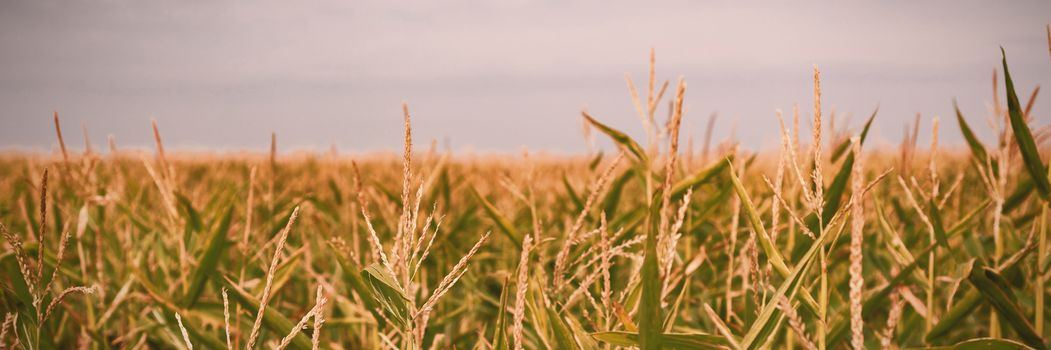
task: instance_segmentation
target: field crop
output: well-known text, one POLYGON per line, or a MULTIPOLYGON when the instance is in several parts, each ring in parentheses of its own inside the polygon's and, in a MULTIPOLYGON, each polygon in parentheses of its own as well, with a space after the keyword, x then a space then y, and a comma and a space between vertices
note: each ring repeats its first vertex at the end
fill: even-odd
POLYGON ((59 151, 54 154, 9 153, 0 156, 0 227, 6 243, 0 259, 0 314, 4 318, 0 346, 26 349, 79 348, 607 349, 740 349, 943 348, 1046 349, 1048 345, 1048 206, 1051 202, 1046 141, 1051 132, 1028 114, 1038 93, 1019 95, 1005 56, 993 111, 987 118, 997 137, 992 143, 976 139, 970 125, 985 125, 984 112, 960 110, 949 123, 959 123, 968 147, 939 146, 940 120, 922 123, 932 134, 931 145, 918 145, 919 117, 898 149, 869 149, 865 143, 875 112, 856 130, 830 128, 821 106, 820 72, 814 67, 814 110, 779 115, 783 147, 773 152, 749 153, 730 139, 714 144, 710 135, 697 147, 680 137, 686 82, 658 84, 652 72, 643 92, 627 81, 647 139, 638 141, 584 111, 585 137, 609 137, 616 150, 576 156, 537 155, 463 156, 433 148, 413 148, 410 107, 404 106, 404 155, 280 154, 275 144, 269 154, 216 154, 164 152, 161 128, 154 124, 155 151, 120 150, 111 140, 109 152, 69 150, 57 112, 54 118, 59 151))

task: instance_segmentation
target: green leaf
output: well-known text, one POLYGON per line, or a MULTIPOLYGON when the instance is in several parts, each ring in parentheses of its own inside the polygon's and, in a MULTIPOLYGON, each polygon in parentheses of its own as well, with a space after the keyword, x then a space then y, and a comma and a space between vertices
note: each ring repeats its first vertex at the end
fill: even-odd
MULTIPOLYGON (((825 204, 822 211, 823 214, 819 223, 816 213, 812 213, 805 218, 804 221, 809 229, 816 234, 829 223, 839 209, 843 195, 848 184, 854 162, 854 156, 853 152, 849 152, 829 187, 825 192, 824 199, 825 204)), ((859 142, 863 145, 878 110, 878 107, 868 119, 859 137, 859 142)))
POLYGON ((175 195, 179 204, 183 209, 186 216, 188 226, 187 229, 195 232, 199 232, 203 230, 203 224, 198 211, 194 207, 191 201, 186 197, 180 193, 176 192, 175 195))
POLYGON ((979 164, 982 168, 988 164, 991 165, 993 173, 998 174, 999 172, 997 162, 991 162, 987 152, 984 146, 978 139, 964 118, 955 99, 953 105, 957 118, 958 123, 962 133, 970 149, 975 162, 979 164))
MULTIPOLYGON (((730 164, 730 176, 733 186, 737 193, 740 199, 750 226, 756 234, 757 240, 764 253, 776 272, 783 278, 789 278, 793 271, 788 267, 782 255, 774 245, 761 220, 760 214, 750 198, 747 191, 740 180, 737 176, 732 164, 730 164)), ((807 310, 813 314, 818 314, 818 304, 809 293, 805 291, 802 295, 804 301, 803 305, 807 307, 807 310)), ((811 245, 811 249, 819 244, 815 243, 811 245)), ((729 159, 725 162, 730 163, 729 159)))
POLYGON ((378 310, 381 306, 378 301, 374 298, 372 292, 361 273, 360 265, 356 262, 348 258, 334 247, 332 247, 334 255, 343 272, 342 276, 344 281, 350 288, 356 292, 361 299, 365 307, 375 316, 376 320, 382 324, 383 318, 378 314, 378 310))
MULTIPOLYGON (((784 316, 776 301, 782 298, 793 300, 799 289, 810 265, 818 255, 824 245, 832 241, 834 235, 829 234, 821 237, 809 249, 802 259, 785 279, 770 300, 774 301, 766 304, 741 341, 741 348, 750 350, 758 349, 768 342, 772 333, 783 322, 784 316)), ((739 184, 739 181, 735 181, 735 186, 739 184)))
POLYGON ((396 193, 390 189, 383 186, 383 184, 378 182, 374 182, 372 187, 380 192, 397 207, 402 207, 402 201, 400 195, 400 193, 396 193))
POLYGON ((1035 185, 1031 178, 1023 178, 1017 184, 1014 192, 1011 193, 1005 201, 1002 210, 1002 214, 1008 214, 1021 205, 1033 192, 1035 185))
POLYGON ((588 163, 588 169, 592 171, 596 169, 601 162, 604 157, 603 151, 599 151, 588 163))
POLYGON ((717 162, 708 168, 694 174, 675 183, 672 188, 671 196, 673 200, 681 197, 690 189, 704 184, 710 181, 723 172, 733 160, 733 155, 727 157, 728 162, 717 162))
POLYGON ((562 182, 565 189, 570 200, 571 200, 578 211, 583 209, 584 204, 573 188, 569 181, 568 177, 564 173, 562 177, 562 182))
POLYGON ((637 346, 639 345, 638 337, 638 333, 634 332, 611 331, 609 332, 599 332, 590 334, 592 337, 600 341, 608 343, 612 345, 624 347, 637 346))
POLYGON ((332 204, 327 201, 314 195, 304 196, 304 200, 310 203, 322 214, 324 218, 328 219, 331 223, 338 223, 340 218, 341 214, 332 204))
MULTIPOLYGON (((849 150, 850 144, 850 140, 848 137, 836 146, 831 155, 831 160, 834 164, 843 154, 847 154, 846 150, 849 150)), ((862 137, 867 136, 867 133, 876 114, 878 113, 879 108, 878 106, 872 113, 863 128, 862 137)))
POLYGON ((520 250, 522 247, 522 235, 516 230, 511 222, 498 211, 496 207, 487 200, 471 185, 470 189, 478 201, 482 203, 485 211, 497 225, 520 250))
MULTIPOLYGON (((913 265, 916 261, 915 257, 908 249, 897 234, 891 227, 884 213, 882 202, 879 198, 875 198, 875 203, 876 215, 879 231, 882 235, 887 246, 887 250, 891 256, 899 265, 904 266, 913 265)), ((929 286, 926 284, 927 278, 922 269, 913 269, 913 282, 927 290, 929 286)))
MULTIPOLYGON (((251 315, 257 315, 260 305, 259 300, 231 282, 231 281, 217 274, 212 276, 214 281, 227 287, 229 298, 239 304, 251 315)), ((269 330, 277 334, 286 334, 294 328, 295 324, 290 320, 278 312, 272 307, 266 307, 263 317, 263 325, 269 330)), ((307 335, 301 333, 293 339, 292 347, 298 349, 311 349, 311 344, 307 335)))
POLYGON ((590 337, 587 331, 583 329, 583 327, 579 321, 570 313, 565 313, 562 318, 566 323, 568 327, 580 346, 584 350, 599 350, 598 344, 594 338, 590 337))
POLYGON ((343 203, 343 194, 339 186, 334 179, 330 177, 327 182, 327 184, 333 196, 333 199, 337 206, 341 206, 343 203))
POLYGON ((226 237, 229 229, 234 206, 230 205, 219 220, 217 227, 208 238, 206 247, 198 259, 198 265, 191 277, 190 282, 190 286, 183 302, 186 307, 192 308, 198 300, 207 280, 209 275, 217 273, 217 267, 225 250, 229 246, 226 237))
POLYGON ((690 284, 688 283, 690 275, 684 275, 679 292, 666 316, 663 322, 663 333, 671 332, 673 328, 681 307, 684 297, 689 294, 690 284))
POLYGON ((569 327, 556 310, 548 305, 547 310, 550 326, 551 326, 558 349, 580 350, 581 348, 574 336, 569 327))
MULTIPOLYGON (((195 344, 202 345, 206 348, 211 349, 225 349, 226 345, 215 336, 200 332, 204 328, 193 321, 199 315, 196 311, 178 308, 172 300, 167 298, 165 293, 155 286, 144 276, 143 271, 137 269, 133 272, 136 276, 136 280, 156 302, 152 304, 159 306, 167 312, 166 316, 171 317, 172 321, 169 325, 173 331, 178 332, 178 327, 174 321, 174 313, 179 313, 182 317, 185 328, 191 339, 195 344)), ((309 348, 309 343, 307 343, 307 348, 309 348)))
POLYGON ((944 314, 942 318, 928 333, 925 338, 929 342, 939 339, 950 331, 956 328, 960 321, 976 309, 982 300, 981 296, 977 290, 971 289, 961 298, 944 314))
POLYGON ((1033 328, 1017 303, 1007 282, 1001 275, 994 270, 987 267, 975 267, 967 278, 987 301, 997 310, 998 314, 1006 320, 1019 335, 1024 343, 1037 349, 1046 349, 1042 338, 1033 328))
MULTIPOLYGON (((657 258, 657 237, 659 229, 659 211, 662 204, 660 200, 653 200, 647 220, 649 225, 646 235, 643 264, 641 270, 641 298, 638 313, 639 320, 640 350, 658 350, 662 348, 661 337, 663 319, 661 305, 661 284, 657 258)), ((661 198, 661 192, 657 191, 653 198, 661 198)))
MULTIPOLYGON (((947 334, 951 330, 955 329, 958 324, 967 316, 976 309, 980 302, 982 297, 977 290, 971 289, 950 308, 941 319, 928 333, 925 339, 929 342, 937 339, 947 334)), ((1016 252, 998 266, 997 271, 1009 271, 1013 269, 1024 260, 1027 255, 1034 251, 1030 245, 1016 252)))
POLYGON ((624 133, 608 126, 596 120, 586 113, 583 113, 584 118, 590 123, 611 138, 613 141, 633 155, 637 163, 646 164, 648 163, 648 158, 643 150, 636 141, 624 133))
MULTIPOLYGON (((614 218, 618 207, 621 201, 621 197, 624 188, 636 171, 633 169, 628 169, 614 180, 610 185, 609 189, 603 201, 603 210, 608 218, 614 218)), ((582 208, 584 204, 582 204, 577 207, 582 208)))
MULTIPOLYGON (((18 264, 15 258, 15 252, 9 254, 0 255, 0 265, 6 275, 10 277, 11 285, 4 285, 0 292, 7 293, 12 293, 18 303, 17 307, 21 314, 20 317, 26 320, 35 320, 37 311, 33 304, 33 297, 28 288, 28 284, 21 272, 18 264)), ((0 226, 0 229, 7 229, 0 226)))
MULTIPOLYGON (((933 229, 936 242, 945 249, 950 249, 948 242, 947 235, 943 225, 939 209, 937 208, 937 204, 932 198, 929 203, 928 214, 930 218, 933 229)), ((956 256, 951 254, 949 255, 954 257, 956 256)))
MULTIPOLYGON (((701 333, 665 333, 661 335, 663 343, 670 349, 695 350, 728 349, 725 339, 719 336, 712 335, 701 333)), ((639 335, 635 332, 612 331, 608 332, 602 332, 592 333, 591 336, 596 339, 616 346, 625 347, 639 346, 639 335)))
POLYGON ((403 329, 407 327, 412 318, 410 310, 409 299, 391 271, 380 263, 374 263, 365 268, 362 275, 367 283, 371 288, 378 302, 382 305, 386 315, 390 319, 403 329))
MULTIPOLYGON (((905 282, 906 279, 919 267, 918 262, 924 259, 917 259, 900 270, 897 275, 890 280, 882 289, 864 298, 864 302, 862 308, 862 314, 863 320, 869 321, 875 315, 877 311, 883 310, 883 306, 887 304, 887 300, 893 290, 905 282)), ((841 312, 837 322, 833 324, 827 338, 829 344, 838 344, 843 340, 847 333, 850 320, 848 316, 849 308, 846 308, 841 312)), ((936 243, 928 246, 916 255, 922 256, 928 254, 937 247, 936 243)))
POLYGON ((1008 339, 986 338, 977 338, 963 341, 952 346, 917 348, 910 348, 908 349, 955 350, 1032 350, 1033 348, 1021 343, 1008 339))
POLYGON ((979 217, 992 202, 992 199, 987 199, 977 206, 976 206, 969 212, 957 221, 958 222, 948 230, 947 237, 951 238, 959 234, 968 229, 971 225, 975 223, 975 219, 979 217))
POLYGON ((506 330, 506 313, 509 296, 509 291, 510 275, 504 281, 501 291, 499 307, 497 315, 497 319, 492 344, 493 344, 492 349, 499 350, 507 350, 509 347, 509 342, 506 330))
POLYGON ((1032 179, 1039 194, 1046 201, 1051 203, 1051 185, 1048 180, 1047 174, 1031 132, 1025 121, 1020 103, 1015 91, 1013 81, 1009 72, 1006 58, 1006 54, 1002 47, 1003 62, 1009 117, 1012 130, 1027 170, 1032 179))

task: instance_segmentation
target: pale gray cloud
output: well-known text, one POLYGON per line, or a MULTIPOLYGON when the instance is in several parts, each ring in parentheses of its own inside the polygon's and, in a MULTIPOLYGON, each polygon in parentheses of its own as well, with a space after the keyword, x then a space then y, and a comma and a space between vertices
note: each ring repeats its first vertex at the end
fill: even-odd
MULTIPOLYGON (((771 145, 776 135, 773 109, 790 109, 795 101, 810 110, 811 64, 821 65, 826 106, 853 115, 855 124, 879 104, 876 138, 897 141, 903 123, 917 113, 945 119, 944 140, 958 140, 950 102, 955 96, 973 122, 983 126, 987 103, 991 100, 990 73, 999 65, 999 45, 1006 47, 1020 90, 1051 81, 1051 66, 1044 29, 1051 7, 1047 1, 975 1, 869 2, 653 1, 369 1, 57 1, 1 0, 0 7, 0 146, 49 147, 54 141, 49 112, 58 110, 70 131, 86 122, 96 143, 113 133, 120 145, 149 146, 149 118, 156 118, 171 147, 265 148, 270 130, 277 131, 282 147, 326 147, 333 142, 345 150, 396 149, 400 141, 400 101, 411 102, 418 140, 440 139, 485 150, 514 150, 521 146, 558 151, 579 151, 585 146, 579 132, 579 109, 585 105, 597 116, 638 136, 641 132, 622 79, 625 71, 644 81, 649 47, 658 49, 658 75, 673 80, 681 74, 689 81, 687 125, 699 134, 708 114, 718 110, 724 136, 735 123, 742 142, 753 148, 771 145)), ((1044 118, 1050 109, 1037 104, 1037 118, 1044 118)))

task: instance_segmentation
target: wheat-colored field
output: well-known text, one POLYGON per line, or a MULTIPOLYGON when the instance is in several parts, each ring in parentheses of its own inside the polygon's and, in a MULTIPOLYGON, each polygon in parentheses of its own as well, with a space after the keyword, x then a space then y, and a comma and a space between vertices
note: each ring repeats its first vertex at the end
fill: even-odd
POLYGON ((0 156, 0 227, 6 243, 0 259, 0 313, 4 317, 0 346, 25 349, 90 348, 592 349, 931 348, 1047 349, 1048 218, 1047 129, 1028 115, 1037 93, 1018 95, 1004 59, 1002 92, 995 97, 992 115, 966 110, 941 123, 958 123, 968 147, 939 147, 939 120, 922 123, 932 134, 930 145, 918 145, 919 118, 898 148, 870 149, 864 143, 876 111, 857 131, 832 129, 821 108, 819 72, 815 66, 813 109, 781 114, 781 149, 754 154, 717 135, 697 141, 679 139, 686 82, 657 84, 653 76, 642 90, 628 82, 647 139, 636 141, 584 111, 585 138, 610 137, 616 149, 572 157, 529 154, 473 157, 413 147, 409 106, 405 106, 404 156, 286 155, 273 146, 268 154, 217 154, 164 152, 161 129, 154 125, 156 148, 151 151, 72 151, 65 142, 57 113, 54 118, 58 147, 53 154, 8 153, 0 156), (995 127, 996 140, 982 144, 967 125, 987 121, 995 127))

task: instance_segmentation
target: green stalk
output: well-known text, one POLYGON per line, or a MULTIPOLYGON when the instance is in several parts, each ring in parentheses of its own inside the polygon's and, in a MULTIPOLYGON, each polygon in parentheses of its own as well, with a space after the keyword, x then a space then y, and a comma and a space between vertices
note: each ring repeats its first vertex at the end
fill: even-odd
MULTIPOLYGON (((818 299, 819 307, 819 320, 816 327, 817 328, 818 344, 819 350, 826 350, 826 334, 828 299, 828 280, 826 256, 826 248, 822 246, 819 258, 820 260, 821 273, 820 278, 820 286, 818 299)), ((823 229, 820 237, 824 237, 823 229)))
MULTIPOLYGON (((935 291, 934 284, 935 273, 934 269, 936 254, 938 247, 931 250, 928 256, 927 288, 927 297, 926 301, 927 313, 927 317, 925 317, 925 332, 929 333, 933 326, 933 318, 934 298, 935 291)), ((931 238, 931 243, 933 247, 936 243, 932 231, 931 238)))
MULTIPOLYGON (((657 245, 659 204, 655 204, 650 207, 648 222, 649 230, 646 235, 643 265, 641 271, 642 295, 638 313, 640 346, 641 350, 658 350, 662 348, 660 334, 662 327, 661 323, 663 319, 660 303, 661 286, 657 258, 657 245)), ((652 197, 660 196, 659 192, 652 197)))
MULTIPOLYGON (((1044 335, 1044 316, 1041 310, 1045 310, 1045 277, 1043 269, 1047 260, 1047 234, 1048 224, 1047 220, 1048 212, 1048 203, 1044 202, 1042 208, 1039 235, 1039 240, 1037 250, 1037 258, 1036 279, 1034 323, 1037 334, 1044 335)), ((1048 176, 1051 177, 1051 169, 1048 169, 1048 176)))

